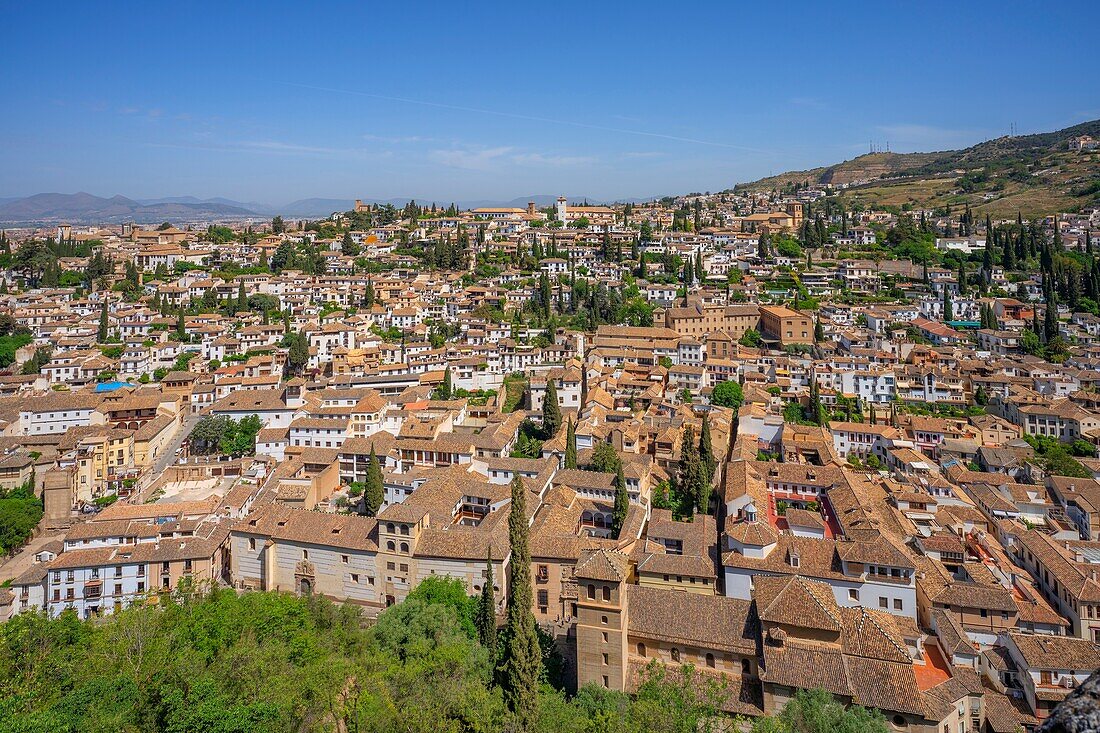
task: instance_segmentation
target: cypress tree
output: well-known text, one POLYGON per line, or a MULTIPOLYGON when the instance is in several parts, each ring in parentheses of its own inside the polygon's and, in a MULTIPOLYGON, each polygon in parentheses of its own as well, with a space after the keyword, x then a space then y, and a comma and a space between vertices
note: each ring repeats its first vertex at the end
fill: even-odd
POLYGON ((822 324, 819 317, 815 318, 814 337, 814 342, 815 344, 825 340, 825 338, 822 324))
POLYGON ((507 638, 503 651, 503 661, 501 669, 501 686, 505 702, 515 716, 518 730, 527 730, 534 721, 538 700, 538 682, 541 664, 541 654, 532 611, 533 596, 530 574, 531 561, 528 540, 529 527, 526 509, 526 493, 521 478, 517 475, 512 482, 508 525, 510 546, 509 577, 507 601, 507 638))
POLYGON ((495 607, 493 570, 492 569, 491 551, 487 551, 485 580, 479 600, 476 616, 476 626, 480 643, 488 651, 491 667, 495 665, 497 650, 497 632, 495 607))
POLYGON ((575 427, 571 417, 567 425, 566 444, 564 462, 564 468, 569 469, 577 469, 577 455, 575 427))
POLYGON ((1048 299, 1045 311, 1043 331, 1044 343, 1048 343, 1059 335, 1059 330, 1057 314, 1057 300, 1052 293, 1048 299))
POLYGON ((97 334, 97 343, 106 343, 108 336, 108 304, 106 298, 103 300, 97 334))
POLYGON ((562 416, 555 385, 553 379, 548 377, 545 393, 542 406, 542 426, 544 434, 547 438, 551 438, 556 435, 561 426, 562 416))
POLYGON ((451 369, 449 365, 445 368, 444 379, 440 391, 440 397, 444 400, 451 400, 453 393, 451 369))
MULTIPOLYGON (((686 425, 682 433, 680 463, 680 485, 684 491, 689 492, 697 505, 702 492, 701 487, 705 481, 705 471, 700 460, 694 429, 692 425, 686 425)), ((705 508, 699 506, 700 510, 705 512, 705 508)))
POLYGON ((620 460, 617 468, 613 485, 614 487, 614 500, 612 518, 612 532, 617 539, 627 516, 629 504, 629 497, 625 481, 622 463, 620 460))
POLYGON ((187 340, 187 336, 183 311, 182 310, 178 312, 176 328, 176 335, 179 341, 183 341, 187 340))
POLYGON ((945 284, 943 299, 943 317, 942 319, 945 323, 954 319, 953 318, 952 305, 949 291, 945 284))
POLYGON ((236 311, 241 312, 248 310, 248 302, 245 291, 244 282, 240 281, 238 290, 236 311))
POLYGON ((708 487, 711 483, 717 470, 717 461, 714 455, 712 443, 709 415, 705 415, 703 419, 700 435, 699 448, 700 459, 704 470, 704 475, 708 487))
POLYGON ((385 500, 385 496, 381 466, 375 450, 374 444, 372 443, 364 493, 364 502, 365 512, 370 516, 375 516, 381 508, 385 500))

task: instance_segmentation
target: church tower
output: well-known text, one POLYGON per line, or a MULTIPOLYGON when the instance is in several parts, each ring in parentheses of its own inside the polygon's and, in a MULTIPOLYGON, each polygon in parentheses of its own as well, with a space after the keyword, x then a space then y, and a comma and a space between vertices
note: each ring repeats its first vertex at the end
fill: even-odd
POLYGON ((566 216, 567 214, 567 202, 565 197, 560 196, 557 200, 555 209, 556 211, 556 217, 563 225, 567 224, 566 216))
POLYGON ((631 576, 631 564, 626 556, 615 550, 600 549, 582 556, 574 572, 577 590, 576 639, 577 687, 592 683, 610 690, 626 691, 629 673, 627 628, 628 596, 626 586, 631 576))

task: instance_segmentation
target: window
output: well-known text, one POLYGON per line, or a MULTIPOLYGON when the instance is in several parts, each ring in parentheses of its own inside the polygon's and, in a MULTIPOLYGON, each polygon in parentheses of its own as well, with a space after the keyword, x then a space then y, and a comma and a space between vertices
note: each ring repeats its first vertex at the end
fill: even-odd
POLYGON ((637 645, 637 654, 643 658, 647 656, 647 652, 646 645, 640 642, 637 645))
POLYGON ((611 601, 611 591, 610 586, 603 586, 602 591, 603 601, 611 601))
POLYGON ((608 624, 608 618, 606 615, 602 615, 604 616, 601 616, 601 624, 606 625, 608 624))
POLYGON ((593 600, 596 598, 596 592, 594 583, 587 586, 587 595, 588 599, 593 600))
POLYGON ((347 555, 341 555, 341 560, 342 564, 349 564, 349 556, 347 555))
POLYGON ((670 652, 671 658, 673 662, 680 662, 681 657, 680 652, 678 648, 673 647, 670 652))
POLYGON ((603 666, 608 666, 609 662, 609 657, 608 653, 603 653, 602 656, 602 662, 603 666))
POLYGON ((357 574, 351 574, 351 582, 355 584, 359 584, 359 575, 357 574))
POLYGON ((389 540, 386 544, 387 550, 391 552, 395 551, 395 543, 393 540, 389 540))
POLYGON ((395 570, 395 563, 391 562, 387 562, 387 569, 391 571, 395 570))
POLYGON ((400 564, 400 571, 403 572, 408 572, 408 564, 404 563, 400 564))
POLYGON ((602 683, 605 688, 609 688, 609 679, 607 675, 603 675, 602 678, 602 683))
POLYGON ((406 553, 406 555, 409 551, 409 544, 406 542, 401 542, 399 548, 401 553, 406 553))
POLYGON ((747 659, 743 658, 740 663, 742 674, 747 675, 751 673, 751 662, 747 659))
POLYGON ((879 597, 879 608, 889 609, 888 599, 885 597, 879 597))
POLYGON ((893 606, 894 610, 898 610, 898 611, 902 610, 902 599, 893 599, 893 606))
POLYGON ((309 557, 308 550, 304 549, 302 551, 302 558, 304 559, 308 559, 309 557))
POLYGON ((859 601, 859 591, 856 589, 848 589, 848 596, 849 600, 855 601, 859 601))

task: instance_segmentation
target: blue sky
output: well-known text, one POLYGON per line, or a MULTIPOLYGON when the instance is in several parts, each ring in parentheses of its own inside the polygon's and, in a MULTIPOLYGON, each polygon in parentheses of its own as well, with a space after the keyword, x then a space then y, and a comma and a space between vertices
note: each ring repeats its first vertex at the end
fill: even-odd
POLYGON ((1006 133, 1013 121, 1020 132, 1045 131, 1100 117, 1100 61, 1094 45, 1100 3, 746 3, 727 1, 710 3, 200 3, 2 3, 0 25, 6 29, 0 52, 0 197, 51 191, 151 197, 186 195, 278 203, 306 197, 392 198, 448 201, 562 193, 609 199, 718 189, 773 173, 835 162, 866 152, 870 140, 898 151, 952 149, 1006 133))

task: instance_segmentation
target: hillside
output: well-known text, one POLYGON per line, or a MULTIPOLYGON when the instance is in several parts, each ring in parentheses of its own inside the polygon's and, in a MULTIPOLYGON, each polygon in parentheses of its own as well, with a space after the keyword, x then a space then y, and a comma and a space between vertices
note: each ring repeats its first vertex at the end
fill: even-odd
POLYGON ((1100 152, 1078 153, 1069 150, 1068 139, 1082 134, 1100 138, 1100 119, 1053 132, 993 139, 962 150, 921 153, 873 153, 831 166, 785 173, 742 185, 737 189, 758 190, 782 189, 793 184, 829 184, 850 186, 840 194, 853 204, 881 207, 933 207, 970 205, 980 214, 987 212, 994 216, 1013 216, 1019 211, 1025 216, 1040 216, 1060 211, 1071 211, 1097 202, 1100 195, 1100 152))

